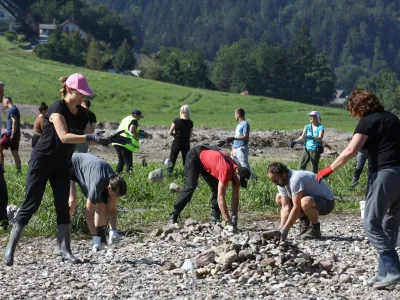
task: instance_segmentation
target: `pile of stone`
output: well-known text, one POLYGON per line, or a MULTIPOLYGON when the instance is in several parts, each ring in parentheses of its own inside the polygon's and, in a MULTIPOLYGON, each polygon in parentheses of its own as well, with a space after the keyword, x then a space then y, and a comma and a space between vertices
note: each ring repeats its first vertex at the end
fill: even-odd
MULTIPOLYGON (((278 288, 286 286, 288 277, 295 281, 303 280, 309 277, 316 278, 321 277, 330 278, 336 275, 340 264, 336 264, 336 257, 329 253, 326 258, 316 259, 312 258, 310 254, 300 251, 298 246, 294 243, 279 240, 279 231, 274 230, 261 232, 237 231, 231 226, 224 226, 220 223, 214 224, 206 223, 202 224, 188 218, 185 223, 184 227, 180 228, 177 224, 165 226, 152 232, 151 235, 167 242, 174 241, 180 243, 207 244, 209 249, 200 253, 196 256, 187 258, 179 262, 164 262, 162 270, 165 274, 182 276, 188 274, 196 278, 213 278, 222 282, 254 284, 268 282, 278 288)), ((351 282, 351 277, 344 273, 339 281, 351 282)))

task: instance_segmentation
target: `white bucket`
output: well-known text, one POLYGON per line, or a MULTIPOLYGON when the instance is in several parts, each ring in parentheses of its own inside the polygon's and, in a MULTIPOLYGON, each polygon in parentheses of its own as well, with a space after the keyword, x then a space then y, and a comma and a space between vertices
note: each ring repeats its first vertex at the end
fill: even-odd
POLYGON ((364 213, 365 205, 365 201, 360 201, 359 203, 360 205, 361 219, 364 219, 364 213))

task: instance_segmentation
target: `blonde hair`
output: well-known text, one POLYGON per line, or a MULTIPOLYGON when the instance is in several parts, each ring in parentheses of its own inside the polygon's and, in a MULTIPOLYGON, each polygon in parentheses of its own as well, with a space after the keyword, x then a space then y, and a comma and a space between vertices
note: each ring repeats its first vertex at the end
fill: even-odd
POLYGON ((68 78, 69 77, 60 77, 59 80, 60 81, 62 82, 62 87, 59 91, 59 92, 64 100, 65 96, 66 98, 67 93, 67 89, 66 82, 68 78))
POLYGON ((186 117, 184 118, 190 120, 190 110, 188 105, 183 105, 180 109, 180 113, 184 115, 186 117))

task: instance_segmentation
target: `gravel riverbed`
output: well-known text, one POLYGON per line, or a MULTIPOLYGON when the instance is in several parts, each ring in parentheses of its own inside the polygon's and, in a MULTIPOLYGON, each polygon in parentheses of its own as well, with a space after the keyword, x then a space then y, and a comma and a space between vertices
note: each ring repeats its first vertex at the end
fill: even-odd
MULTIPOLYGON (((180 228, 164 227, 147 234, 140 234, 122 239, 119 245, 105 247, 99 252, 91 252, 90 240, 73 240, 73 253, 86 262, 79 265, 64 263, 53 253, 56 242, 55 238, 23 238, 16 252, 15 264, 11 267, 0 266, 0 299, 280 299, 400 299, 400 285, 386 290, 376 290, 366 285, 366 279, 373 275, 377 261, 375 251, 370 245, 363 232, 359 216, 341 215, 333 215, 320 219, 323 236, 322 240, 305 240, 295 237, 296 229, 291 230, 288 241, 282 243, 265 232, 278 227, 276 222, 261 221, 244 224, 239 223, 239 229, 236 233, 231 228, 188 220, 180 228)), ((2 237, 0 244, 3 251, 7 239, 2 237)))

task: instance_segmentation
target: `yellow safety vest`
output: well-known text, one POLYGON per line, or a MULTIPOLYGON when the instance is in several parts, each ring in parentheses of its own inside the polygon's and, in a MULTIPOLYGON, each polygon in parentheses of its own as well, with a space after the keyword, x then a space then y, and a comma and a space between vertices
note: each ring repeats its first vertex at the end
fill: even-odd
POLYGON ((129 126, 132 121, 135 119, 131 116, 126 116, 121 122, 118 128, 118 131, 124 130, 125 132, 120 135, 129 138, 131 138, 132 142, 133 143, 123 145, 118 143, 112 143, 113 147, 115 145, 121 146, 133 152, 139 152, 139 147, 140 143, 135 137, 129 130, 129 126))

